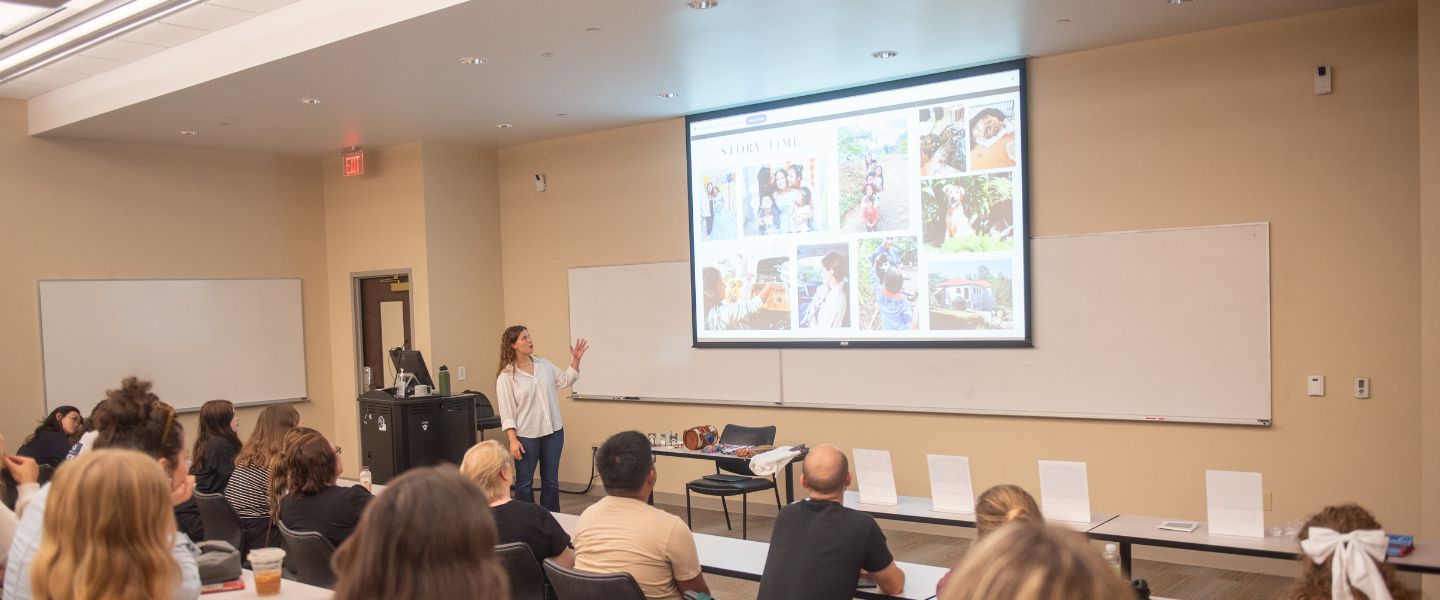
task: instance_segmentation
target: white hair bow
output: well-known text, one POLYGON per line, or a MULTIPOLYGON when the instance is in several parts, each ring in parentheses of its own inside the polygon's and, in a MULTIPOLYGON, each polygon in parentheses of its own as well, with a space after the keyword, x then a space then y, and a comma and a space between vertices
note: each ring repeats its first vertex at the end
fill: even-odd
POLYGON ((1349 600, 1353 598, 1352 587, 1358 588, 1371 600, 1390 600, 1391 596, 1378 565, 1384 560, 1388 539, 1386 533, 1380 529, 1357 530, 1342 534, 1328 528, 1311 526, 1308 531, 1308 539, 1301 542, 1301 547, 1316 565, 1323 565, 1326 559, 1333 557, 1331 571, 1332 588, 1331 593, 1332 600, 1349 600))

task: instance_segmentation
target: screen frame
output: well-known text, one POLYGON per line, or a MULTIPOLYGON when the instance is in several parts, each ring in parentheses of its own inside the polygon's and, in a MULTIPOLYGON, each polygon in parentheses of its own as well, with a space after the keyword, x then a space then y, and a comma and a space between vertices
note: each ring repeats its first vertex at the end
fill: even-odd
POLYGON ((687 115, 684 122, 686 177, 687 183, 690 279, 692 348, 765 348, 769 349, 802 348, 822 349, 827 348, 1034 348, 1034 335, 1031 308, 1033 289, 1031 282, 1030 228, 1029 127, 1028 59, 1020 58, 794 97, 687 115), (699 341, 695 265, 696 236, 695 191, 691 146, 691 124, 695 122, 830 100, 995 73, 1005 71, 1018 71, 1018 104, 1020 108, 1020 172, 1021 190, 1019 195, 1021 220, 1020 243, 1022 250, 1024 301, 1022 310, 1025 338, 1013 340, 940 340, 926 339, 904 340, 871 340, 867 339, 771 341, 738 340, 734 341, 699 341))

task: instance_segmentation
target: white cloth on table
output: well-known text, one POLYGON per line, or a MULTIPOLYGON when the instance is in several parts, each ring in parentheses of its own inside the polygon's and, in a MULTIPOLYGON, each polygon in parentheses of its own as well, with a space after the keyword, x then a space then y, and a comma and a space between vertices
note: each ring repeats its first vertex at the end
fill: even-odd
POLYGON ((772 450, 753 456, 750 460, 750 470, 758 476, 773 476, 801 454, 791 446, 779 446, 772 450))

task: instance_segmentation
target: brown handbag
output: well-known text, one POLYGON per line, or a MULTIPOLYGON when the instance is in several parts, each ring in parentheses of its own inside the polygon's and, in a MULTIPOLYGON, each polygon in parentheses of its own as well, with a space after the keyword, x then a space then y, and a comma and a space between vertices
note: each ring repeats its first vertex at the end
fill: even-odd
POLYGON ((683 439, 684 445, 687 449, 694 450, 699 450, 707 446, 714 445, 718 440, 718 435, 715 428, 709 425, 704 425, 690 428, 684 431, 683 439))

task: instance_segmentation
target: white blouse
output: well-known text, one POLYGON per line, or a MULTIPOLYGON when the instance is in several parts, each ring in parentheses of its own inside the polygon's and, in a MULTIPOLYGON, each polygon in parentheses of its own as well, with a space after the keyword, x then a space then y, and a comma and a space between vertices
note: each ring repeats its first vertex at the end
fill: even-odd
POLYGON ((534 363, 534 376, 511 365, 497 376, 496 389, 502 430, 515 428, 517 437, 538 438, 553 433, 563 428, 558 401, 558 388, 571 387, 580 375, 574 368, 567 367, 562 373, 552 362, 537 356, 531 356, 534 363))

